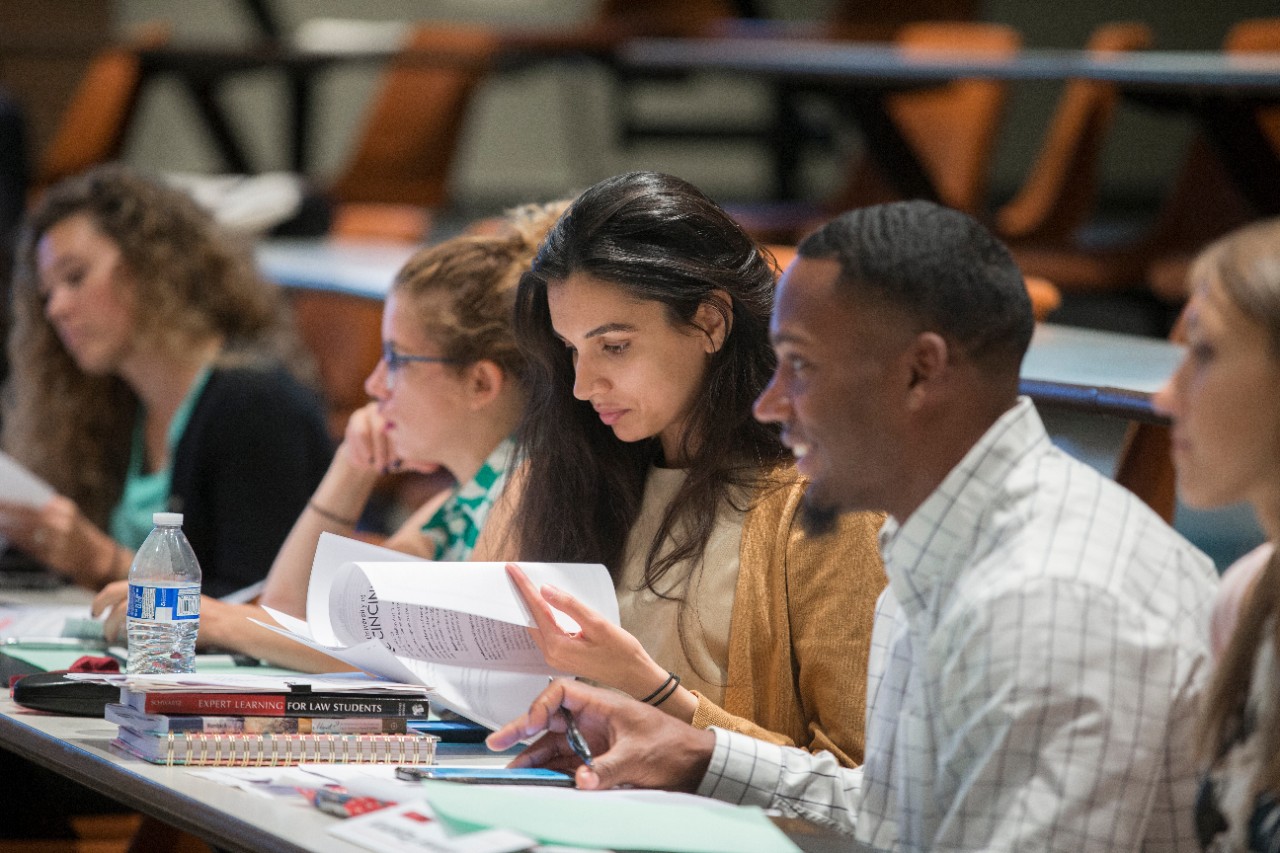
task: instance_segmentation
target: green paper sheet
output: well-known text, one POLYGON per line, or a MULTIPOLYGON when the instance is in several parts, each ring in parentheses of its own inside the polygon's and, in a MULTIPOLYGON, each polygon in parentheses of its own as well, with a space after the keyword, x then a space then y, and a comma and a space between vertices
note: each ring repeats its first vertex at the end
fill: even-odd
POLYGON ((439 817, 452 831, 465 832, 498 827, 528 835, 543 843, 620 850, 663 851, 667 853, 798 853, 799 849, 756 807, 727 808, 709 801, 706 807, 685 802, 666 803, 629 800, 590 792, 542 791, 532 788, 484 786, 445 782, 425 782, 421 792, 439 817))

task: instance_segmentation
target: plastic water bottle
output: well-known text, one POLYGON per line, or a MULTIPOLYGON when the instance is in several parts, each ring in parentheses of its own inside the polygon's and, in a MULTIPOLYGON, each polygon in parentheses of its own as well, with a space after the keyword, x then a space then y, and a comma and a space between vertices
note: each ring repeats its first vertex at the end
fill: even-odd
POLYGON ((201 570, 189 542, 182 531, 183 516, 179 513, 158 512, 153 515, 154 528, 137 552, 128 575, 127 643, 128 647, 127 672, 131 674, 166 673, 189 673, 194 671, 195 646, 199 621, 201 570))

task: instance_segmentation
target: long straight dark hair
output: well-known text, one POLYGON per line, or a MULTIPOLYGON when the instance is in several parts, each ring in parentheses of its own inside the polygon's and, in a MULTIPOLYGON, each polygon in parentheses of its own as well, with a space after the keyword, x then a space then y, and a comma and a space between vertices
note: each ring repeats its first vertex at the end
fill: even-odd
POLYGON ((774 263, 719 206, 686 181, 654 172, 631 172, 602 181, 584 192, 552 229, 516 292, 515 335, 530 364, 530 398, 517 437, 527 467, 525 487, 513 528, 522 559, 604 563, 617 580, 628 536, 640 510, 648 469, 663 453, 658 437, 625 444, 596 416, 590 404, 573 397, 574 369, 569 351, 553 332, 546 291, 576 273, 617 286, 630 297, 662 303, 672 327, 689 328, 704 302, 727 317, 725 343, 711 356, 682 441, 689 476, 666 511, 648 552, 644 583, 658 595, 655 585, 677 563, 701 558, 722 502, 746 509, 739 495, 750 494, 786 455, 775 427, 760 424, 752 417, 752 404, 769 379, 776 363, 767 332, 776 275, 774 263), (673 547, 659 556, 670 537, 673 547))

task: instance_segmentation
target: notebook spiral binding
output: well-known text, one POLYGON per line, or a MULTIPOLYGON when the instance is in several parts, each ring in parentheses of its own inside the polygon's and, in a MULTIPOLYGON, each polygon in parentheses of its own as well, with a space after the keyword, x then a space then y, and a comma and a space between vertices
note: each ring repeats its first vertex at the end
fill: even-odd
POLYGON ((303 763, 374 763, 429 764, 434 762, 437 738, 430 736, 386 734, 311 734, 169 733, 155 738, 160 747, 157 755, 148 755, 122 738, 112 741, 115 746, 153 762, 168 765, 242 766, 276 766, 303 763))

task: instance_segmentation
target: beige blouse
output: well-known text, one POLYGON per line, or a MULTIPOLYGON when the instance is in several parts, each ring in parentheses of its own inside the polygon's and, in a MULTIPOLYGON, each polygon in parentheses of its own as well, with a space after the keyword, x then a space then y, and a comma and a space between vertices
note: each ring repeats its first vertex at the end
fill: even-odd
MULTIPOLYGON (((682 684, 718 704, 723 700, 728 665, 730 624, 739 570, 739 559, 744 513, 722 505, 702 560, 693 566, 687 561, 674 567, 656 584, 665 599, 644 586, 644 570, 649 549, 665 512, 686 479, 685 470, 652 468, 647 479, 640 514, 628 537, 617 593, 622 627, 638 639, 643 647, 660 666, 681 676, 682 684)), ((670 550, 669 540, 662 553, 670 550)))

